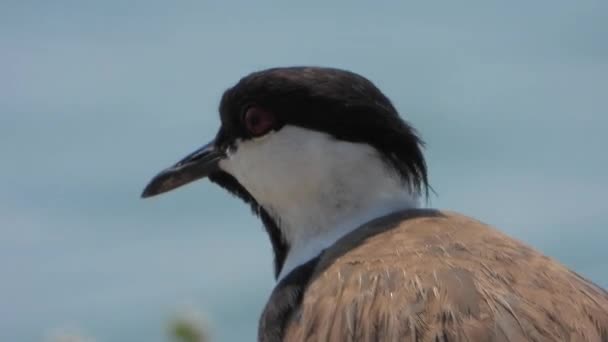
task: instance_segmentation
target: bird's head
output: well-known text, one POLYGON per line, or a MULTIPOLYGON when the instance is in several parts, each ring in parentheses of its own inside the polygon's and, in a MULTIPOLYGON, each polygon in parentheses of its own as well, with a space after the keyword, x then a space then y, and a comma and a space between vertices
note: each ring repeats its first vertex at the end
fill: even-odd
POLYGON ((369 80, 354 73, 338 69, 315 67, 290 67, 269 69, 250 74, 225 91, 219 107, 221 126, 213 140, 160 173, 150 181, 141 196, 148 197, 169 191, 199 179, 208 178, 250 204, 254 212, 259 215, 270 237, 274 249, 276 275, 280 273, 288 255, 294 250, 305 256, 309 244, 323 246, 323 242, 313 240, 335 240, 341 225, 360 223, 346 219, 362 213, 361 219, 374 219, 373 215, 383 214, 387 211, 414 206, 420 196, 426 194, 428 186, 426 165, 422 151, 422 143, 413 128, 401 118, 389 99, 369 80))

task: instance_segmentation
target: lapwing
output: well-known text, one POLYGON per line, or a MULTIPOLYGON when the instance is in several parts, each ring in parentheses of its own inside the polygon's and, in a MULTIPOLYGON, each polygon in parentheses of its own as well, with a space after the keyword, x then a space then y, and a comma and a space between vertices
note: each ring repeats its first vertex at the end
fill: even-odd
POLYGON ((369 79, 350 71, 321 67, 282 67, 253 72, 223 93, 219 108, 221 125, 214 139, 153 178, 143 192, 142 197, 158 195, 199 179, 207 178, 248 203, 263 223, 274 252, 274 268, 277 281, 259 321, 258 341, 594 341, 608 341, 608 292, 551 258, 489 225, 453 211, 424 208, 429 186, 422 141, 415 129, 401 117, 389 99, 369 79))

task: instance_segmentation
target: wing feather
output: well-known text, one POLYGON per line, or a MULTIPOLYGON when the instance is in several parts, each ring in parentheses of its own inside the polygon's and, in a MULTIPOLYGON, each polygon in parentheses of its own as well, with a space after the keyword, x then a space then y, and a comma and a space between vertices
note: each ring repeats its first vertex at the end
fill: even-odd
POLYGON ((478 221, 455 213, 410 212, 393 215, 368 224, 341 240, 322 254, 313 271, 300 301, 286 320, 282 334, 285 341, 521 341, 608 341, 608 293, 554 260, 478 221))

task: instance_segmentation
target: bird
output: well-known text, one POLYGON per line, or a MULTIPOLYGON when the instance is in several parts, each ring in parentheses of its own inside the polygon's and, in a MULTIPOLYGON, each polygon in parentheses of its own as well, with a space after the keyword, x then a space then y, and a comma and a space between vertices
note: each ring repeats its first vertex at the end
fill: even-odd
POLYGON ((259 318, 257 339, 262 342, 285 341, 608 341, 608 293, 604 289, 555 260, 488 224, 458 212, 427 207, 430 185, 424 153, 425 143, 414 127, 402 117, 388 97, 369 79, 353 71, 323 66, 284 66, 255 71, 243 77, 223 93, 219 104, 220 128, 210 142, 153 177, 141 195, 145 198, 162 194, 200 179, 208 179, 244 201, 260 219, 268 235, 273 252, 276 283, 259 318))

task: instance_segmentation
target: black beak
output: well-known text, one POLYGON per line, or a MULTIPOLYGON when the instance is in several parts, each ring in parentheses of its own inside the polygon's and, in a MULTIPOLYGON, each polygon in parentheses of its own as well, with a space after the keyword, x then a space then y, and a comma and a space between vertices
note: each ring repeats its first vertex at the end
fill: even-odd
POLYGON ((220 151, 216 148, 214 140, 206 145, 187 156, 173 166, 162 171, 151 180, 144 190, 141 196, 143 198, 151 197, 163 193, 167 192, 197 180, 208 176, 213 172, 218 170, 218 162, 227 155, 222 151, 220 151))

